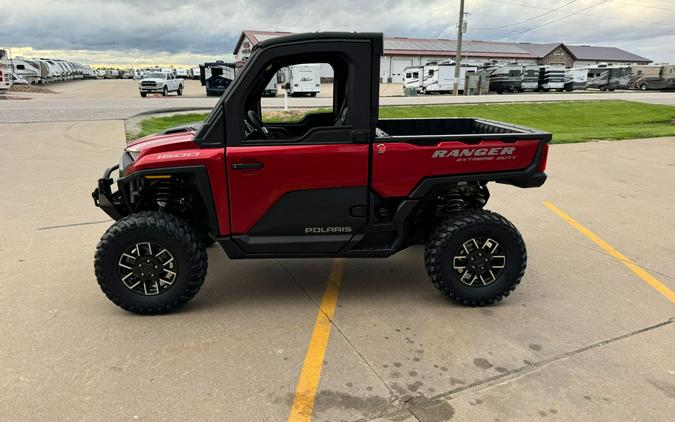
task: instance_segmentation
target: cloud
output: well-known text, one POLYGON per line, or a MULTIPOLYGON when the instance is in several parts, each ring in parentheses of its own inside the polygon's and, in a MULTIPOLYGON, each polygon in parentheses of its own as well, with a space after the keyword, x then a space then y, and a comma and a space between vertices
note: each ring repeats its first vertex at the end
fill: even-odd
MULTIPOLYGON (((202 61, 222 58, 231 52, 242 29, 282 30, 295 32, 325 30, 365 31, 382 31, 391 36, 430 37, 454 35, 459 1, 431 0, 424 2, 408 0, 335 0, 328 2, 301 0, 231 0, 158 1, 108 0, 64 0, 59 2, 40 0, 26 0, 18 4, 13 0, 0 0, 1 19, 0 42, 6 47, 29 47, 39 52, 63 53, 65 58, 77 57, 84 62, 129 63, 155 63, 161 61, 187 65, 202 61)), ((553 42, 616 46, 659 61, 675 61, 675 4, 660 2, 617 0, 602 2, 595 0, 579 0, 555 12, 545 11, 566 4, 569 0, 538 2, 531 0, 471 0, 466 2, 469 15, 469 39, 553 42), (552 23, 546 23, 597 4, 581 14, 552 23), (528 20, 540 14, 546 14, 536 19, 528 20), (514 23, 520 23, 506 28, 499 28, 514 23)))

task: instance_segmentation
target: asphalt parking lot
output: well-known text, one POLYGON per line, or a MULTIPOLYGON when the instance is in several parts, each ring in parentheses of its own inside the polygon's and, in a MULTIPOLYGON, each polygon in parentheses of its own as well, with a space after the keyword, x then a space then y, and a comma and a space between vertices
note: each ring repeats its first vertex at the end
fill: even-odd
POLYGON ((181 312, 161 317, 138 317, 116 308, 100 292, 93 273, 93 253, 99 237, 111 223, 91 201, 90 193, 104 168, 117 162, 124 143, 124 125, 122 120, 1 123, 0 188, 4 195, 0 209, 0 326, 5 338, 0 347, 0 412, 4 420, 158 420, 278 421, 308 411, 316 421, 377 421, 675 420, 675 235, 674 220, 675 138, 553 145, 549 158, 549 182, 541 189, 526 190, 494 185, 489 207, 513 220, 527 242, 529 265, 521 286, 498 306, 468 309, 451 303, 433 288, 424 270, 421 247, 409 249, 389 259, 230 261, 218 247, 209 248, 209 273, 202 292, 181 312))
MULTIPOLYGON (((167 112, 190 111, 196 110, 209 111, 217 101, 218 97, 206 97, 204 88, 200 86, 198 81, 186 81, 185 93, 181 98, 174 94, 163 97, 158 94, 142 99, 137 90, 138 81, 130 80, 88 80, 46 85, 56 93, 11 93, 10 97, 25 99, 12 101, 0 101, 0 122, 10 122, 21 123, 55 121, 91 121, 128 119, 139 114, 160 111, 167 112)), ((567 100, 627 100, 657 104, 675 105, 675 92, 632 91, 600 92, 596 90, 579 91, 559 93, 529 93, 477 96, 421 95, 409 97, 402 96, 402 84, 382 84, 380 88, 380 105, 411 105, 473 103, 545 102, 567 100)), ((324 84, 318 98, 304 97, 287 98, 288 108, 307 109, 331 106, 330 85, 324 84)), ((280 92, 275 98, 262 98, 263 110, 278 110, 284 107, 284 97, 280 92)))

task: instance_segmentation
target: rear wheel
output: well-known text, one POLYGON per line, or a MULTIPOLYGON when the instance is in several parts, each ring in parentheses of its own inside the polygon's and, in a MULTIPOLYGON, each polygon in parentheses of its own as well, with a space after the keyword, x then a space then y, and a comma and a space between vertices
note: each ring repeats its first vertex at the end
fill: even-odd
POLYGON ((648 87, 646 83, 642 83, 643 84, 640 84, 639 88, 641 89, 639 90, 646 91, 648 87))
POLYGON ((454 214, 438 226, 427 241, 425 252, 425 263, 433 284, 444 294, 459 303, 469 306, 481 306, 495 303, 507 296, 515 289, 524 274, 527 258, 524 242, 518 230, 507 220, 498 214, 483 210, 475 210, 454 214))
POLYGON ((181 85, 180 84, 177 91, 177 95, 180 96, 182 96, 183 92, 183 86, 181 85))
POLYGON ((116 222, 102 237, 95 254, 95 271, 98 282, 102 290, 110 300, 123 309, 139 314, 163 314, 177 310, 193 298, 200 289, 206 275, 207 267, 207 257, 204 245, 197 232, 187 223, 179 218, 169 214, 156 212, 143 212, 128 216, 116 222))

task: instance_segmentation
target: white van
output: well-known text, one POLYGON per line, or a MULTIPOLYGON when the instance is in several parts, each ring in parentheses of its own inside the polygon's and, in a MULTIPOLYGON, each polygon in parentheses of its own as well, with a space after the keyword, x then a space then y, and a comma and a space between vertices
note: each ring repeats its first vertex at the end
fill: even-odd
POLYGON ((320 64, 302 64, 287 67, 286 89, 289 95, 293 96, 298 95, 309 95, 313 97, 317 95, 320 91, 320 64))

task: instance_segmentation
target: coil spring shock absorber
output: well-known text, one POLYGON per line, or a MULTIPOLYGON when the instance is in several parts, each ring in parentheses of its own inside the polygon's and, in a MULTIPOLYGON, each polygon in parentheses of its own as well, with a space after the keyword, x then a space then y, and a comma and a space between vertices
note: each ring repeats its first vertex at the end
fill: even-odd
POLYGON ((464 202, 461 198, 461 196, 458 188, 454 188, 449 190, 446 197, 446 202, 445 206, 446 208, 446 212, 452 213, 461 212, 464 208, 464 202))
POLYGON ((172 184, 168 181, 162 181, 157 184, 156 194, 155 198, 159 211, 162 212, 168 207, 170 200, 171 196, 172 184))

